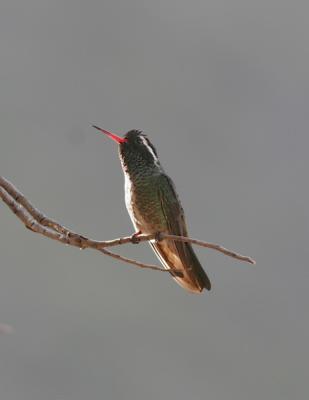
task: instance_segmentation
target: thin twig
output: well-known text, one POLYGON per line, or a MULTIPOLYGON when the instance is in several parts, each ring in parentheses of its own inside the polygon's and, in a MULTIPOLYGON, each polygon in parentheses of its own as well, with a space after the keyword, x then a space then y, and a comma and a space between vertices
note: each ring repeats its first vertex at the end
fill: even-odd
POLYGON ((255 260, 254 260, 250 257, 242 255, 233 251, 229 250, 224 247, 220 245, 208 242, 201 241, 196 239, 179 236, 173 235, 168 235, 164 233, 162 233, 162 238, 166 238, 170 240, 180 241, 185 242, 191 243, 199 246, 212 249, 222 253, 238 260, 250 263, 254 265, 256 264, 255 260))
POLYGON ((175 269, 174 270, 162 268, 155 265, 142 263, 132 259, 113 253, 109 251, 104 248, 99 248, 98 250, 107 255, 111 257, 124 262, 129 263, 138 267, 148 269, 159 271, 168 272, 173 276, 183 277, 183 273, 179 270, 175 269))
MULTIPOLYGON (((70 230, 57 222, 49 218, 31 204, 26 198, 14 185, 4 178, 0 176, 0 197, 12 211, 25 225, 28 229, 62 243, 84 249, 89 248, 97 250, 111 257, 142 268, 150 269, 160 271, 169 272, 174 276, 183 276, 181 271, 167 269, 153 265, 139 262, 111 252, 104 248, 131 243, 136 243, 136 237, 128 236, 106 241, 101 241, 93 240, 70 230)), ((215 250, 233 258, 253 264, 255 264, 254 260, 248 257, 229 250, 219 245, 187 237, 171 235, 163 232, 159 233, 146 235, 142 234, 137 236, 138 242, 157 240, 169 240, 186 242, 215 250)))

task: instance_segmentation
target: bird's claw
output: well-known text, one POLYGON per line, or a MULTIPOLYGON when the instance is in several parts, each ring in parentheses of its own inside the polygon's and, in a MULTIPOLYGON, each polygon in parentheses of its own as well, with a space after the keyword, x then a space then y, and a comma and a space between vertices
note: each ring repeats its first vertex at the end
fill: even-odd
POLYGON ((140 240, 138 236, 143 232, 140 231, 139 231, 135 232, 135 233, 131 235, 131 243, 136 244, 137 244, 141 241, 140 240))

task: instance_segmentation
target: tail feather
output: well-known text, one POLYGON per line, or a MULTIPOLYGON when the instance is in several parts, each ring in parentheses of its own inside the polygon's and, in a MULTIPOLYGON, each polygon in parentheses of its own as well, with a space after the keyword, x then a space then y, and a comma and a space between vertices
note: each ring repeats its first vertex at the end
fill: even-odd
POLYGON ((151 241, 150 244, 165 269, 176 269, 182 271, 184 277, 173 277, 179 285, 191 292, 199 293, 204 289, 211 290, 211 285, 210 281, 193 250, 191 244, 183 242, 176 242, 164 240, 158 242, 151 241))

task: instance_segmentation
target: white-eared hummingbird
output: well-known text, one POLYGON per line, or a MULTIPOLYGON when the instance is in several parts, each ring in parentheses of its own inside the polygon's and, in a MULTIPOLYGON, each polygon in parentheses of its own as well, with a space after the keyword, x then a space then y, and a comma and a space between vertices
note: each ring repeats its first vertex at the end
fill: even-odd
MULTIPOLYGON (((159 161, 156 150, 145 134, 137 130, 130 130, 122 137, 93 125, 97 129, 118 143, 119 155, 125 179, 125 201, 128 212, 136 230, 136 234, 155 234, 159 232, 181 236, 188 236, 184 213, 172 180, 164 171, 159 161)), ((210 291, 211 284, 209 279, 196 256, 190 243, 163 239, 159 241, 153 240, 149 242, 163 266, 167 269, 175 269, 181 271, 183 276, 173 276, 179 285, 191 292, 200 293, 205 288, 210 291)))

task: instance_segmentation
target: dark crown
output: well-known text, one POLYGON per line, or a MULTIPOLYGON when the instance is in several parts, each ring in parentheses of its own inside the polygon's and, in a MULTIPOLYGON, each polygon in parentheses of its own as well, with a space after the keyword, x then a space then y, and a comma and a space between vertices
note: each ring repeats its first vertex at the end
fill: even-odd
POLYGON ((127 132, 124 136, 128 141, 132 141, 136 139, 140 136, 143 135, 141 130, 131 130, 127 132))

